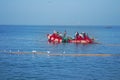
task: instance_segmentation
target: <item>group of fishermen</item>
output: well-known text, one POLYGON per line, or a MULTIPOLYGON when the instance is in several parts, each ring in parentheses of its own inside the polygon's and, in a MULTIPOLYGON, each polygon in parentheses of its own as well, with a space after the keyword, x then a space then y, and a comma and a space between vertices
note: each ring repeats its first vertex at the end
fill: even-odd
POLYGON ((89 40, 90 41, 91 40, 88 35, 89 34, 87 34, 84 32, 80 33, 76 32, 74 36, 74 39, 71 38, 73 37, 66 36, 67 34, 66 29, 63 34, 55 31, 55 29, 53 33, 51 36, 50 40, 56 39, 61 40, 63 41, 61 42, 69 42, 69 40, 89 40))

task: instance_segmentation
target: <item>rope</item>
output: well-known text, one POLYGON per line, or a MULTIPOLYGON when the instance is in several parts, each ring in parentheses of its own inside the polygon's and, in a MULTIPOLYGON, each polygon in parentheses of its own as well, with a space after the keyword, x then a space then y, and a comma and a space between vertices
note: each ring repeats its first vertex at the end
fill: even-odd
POLYGON ((100 54, 102 53, 92 54, 93 53, 89 54, 91 53, 87 54, 89 53, 85 54, 87 53, 75 54, 63 53, 64 54, 60 53, 52 53, 48 52, 50 53, 46 52, 41 52, 33 51, 31 52, 4 52, 4 53, 17 54, 37 54, 41 55, 54 56, 67 56, 76 57, 85 56, 89 57, 92 56, 90 57, 98 56, 103 57, 116 56, 120 56, 120 54, 110 54, 106 53, 102 54, 104 53, 100 54))

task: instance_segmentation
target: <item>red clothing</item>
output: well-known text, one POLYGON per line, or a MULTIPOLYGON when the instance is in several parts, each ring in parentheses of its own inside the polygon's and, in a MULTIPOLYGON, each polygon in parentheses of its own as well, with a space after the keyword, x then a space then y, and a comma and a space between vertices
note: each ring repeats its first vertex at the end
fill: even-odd
POLYGON ((84 39, 90 43, 92 43, 92 40, 86 35, 85 34, 84 39))
POLYGON ((77 40, 83 40, 82 36, 78 36, 77 40))

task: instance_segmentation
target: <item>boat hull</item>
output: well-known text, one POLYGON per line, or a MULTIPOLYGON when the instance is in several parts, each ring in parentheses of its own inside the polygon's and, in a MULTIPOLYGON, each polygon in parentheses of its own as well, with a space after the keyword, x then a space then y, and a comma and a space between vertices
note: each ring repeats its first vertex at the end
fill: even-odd
POLYGON ((75 43, 86 44, 90 44, 94 42, 94 39, 87 39, 83 40, 71 39, 66 40, 68 41, 63 41, 63 39, 61 38, 56 38, 52 37, 52 35, 51 34, 47 34, 48 42, 51 43, 75 43))

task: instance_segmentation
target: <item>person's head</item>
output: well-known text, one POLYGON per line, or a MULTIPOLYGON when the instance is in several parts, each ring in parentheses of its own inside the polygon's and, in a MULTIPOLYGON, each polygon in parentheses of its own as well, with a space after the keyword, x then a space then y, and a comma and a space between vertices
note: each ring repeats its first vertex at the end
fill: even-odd
POLYGON ((59 34, 59 32, 56 33, 59 34))

